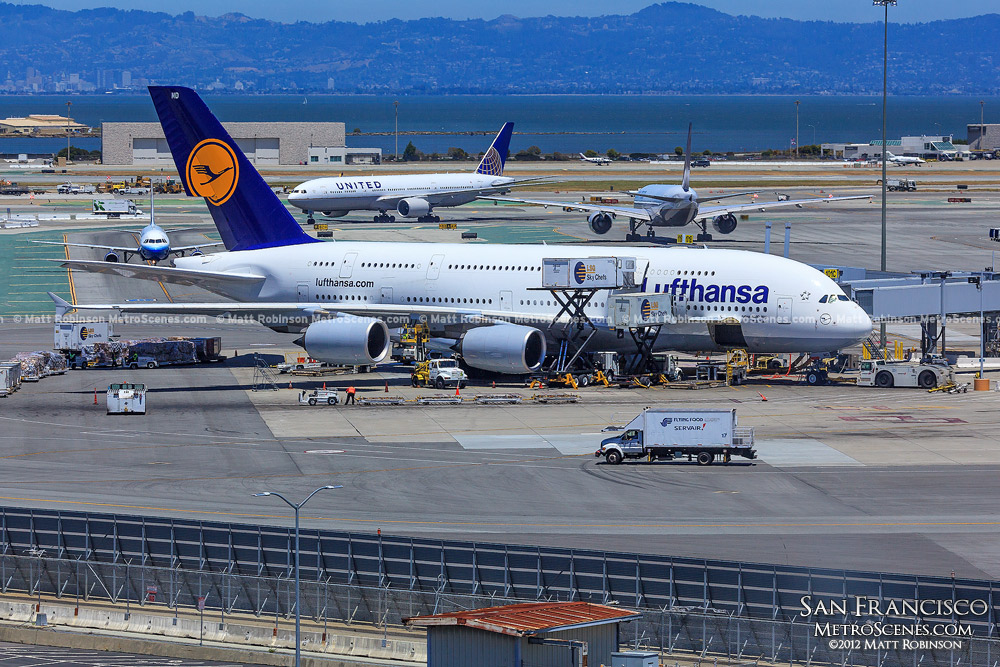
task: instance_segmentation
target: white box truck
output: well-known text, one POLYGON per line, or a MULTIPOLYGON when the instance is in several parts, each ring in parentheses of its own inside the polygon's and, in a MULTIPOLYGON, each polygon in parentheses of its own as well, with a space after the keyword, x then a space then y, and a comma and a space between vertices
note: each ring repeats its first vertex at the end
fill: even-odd
POLYGON ((624 459, 674 460, 686 457, 688 461, 696 460, 699 465, 710 465, 717 459, 728 463, 734 455, 755 460, 753 428, 738 428, 736 410, 676 410, 647 408, 630 422, 619 435, 603 440, 600 449, 594 453, 596 457, 604 457, 609 464, 620 464, 624 459))
POLYGON ((142 214, 142 211, 138 209, 133 201, 128 199, 93 199, 93 214, 98 215, 105 215, 108 219, 119 218, 123 215, 137 216, 142 214))
POLYGON ((146 409, 145 401, 146 397, 146 388, 144 384, 136 383, 114 383, 109 386, 107 393, 107 414, 146 414, 146 409))

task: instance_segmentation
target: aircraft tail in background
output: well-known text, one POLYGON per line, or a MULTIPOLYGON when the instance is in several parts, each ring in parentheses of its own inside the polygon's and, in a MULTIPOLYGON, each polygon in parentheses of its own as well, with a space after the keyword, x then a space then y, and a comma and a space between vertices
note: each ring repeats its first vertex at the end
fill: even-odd
POLYGON ((496 136, 474 173, 493 176, 501 176, 503 171, 508 154, 510 140, 514 123, 512 122, 506 122, 496 136))

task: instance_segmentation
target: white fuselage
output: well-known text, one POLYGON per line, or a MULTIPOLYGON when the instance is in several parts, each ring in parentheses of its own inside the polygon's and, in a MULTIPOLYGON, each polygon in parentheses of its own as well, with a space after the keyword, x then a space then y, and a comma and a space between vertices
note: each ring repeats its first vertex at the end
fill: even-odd
POLYGON ((494 191, 515 180, 509 177, 484 175, 475 173, 458 173, 454 174, 424 174, 319 178, 299 184, 288 196, 289 203, 302 210, 336 214, 341 214, 354 210, 378 210, 384 212, 394 210, 399 199, 413 197, 426 200, 431 206, 457 206, 475 200, 478 194, 486 190, 494 191))
MULTIPOLYGON (((654 347, 659 350, 704 351, 723 349, 712 337, 707 320, 739 321, 750 352, 823 352, 839 350, 857 343, 871 334, 872 321, 829 277, 811 267, 785 258, 737 250, 677 248, 624 248, 609 246, 482 245, 379 242, 330 242, 175 259, 179 268, 251 273, 267 277, 251 301, 313 303, 335 313, 338 306, 396 304, 417 313, 440 308, 536 326, 540 329, 560 311, 551 292, 540 290, 543 258, 627 256, 637 258, 637 280, 644 276, 643 291, 675 294, 677 315, 690 319, 664 327, 654 347)), ((608 290, 596 292, 586 312, 598 326, 599 333, 590 350, 635 350, 631 339, 619 337, 606 326, 608 290)))
POLYGON ((165 231, 157 225, 152 223, 141 230, 139 238, 138 252, 143 259, 147 260, 160 261, 166 259, 170 253, 170 248, 169 239, 165 231))

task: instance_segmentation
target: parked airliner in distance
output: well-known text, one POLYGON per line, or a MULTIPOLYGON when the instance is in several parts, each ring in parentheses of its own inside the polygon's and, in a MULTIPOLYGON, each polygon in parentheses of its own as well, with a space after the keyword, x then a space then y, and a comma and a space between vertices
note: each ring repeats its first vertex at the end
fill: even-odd
POLYGON ((870 195, 817 198, 797 200, 786 199, 777 201, 740 203, 710 206, 702 206, 701 202, 747 196, 755 197, 756 191, 700 197, 690 185, 691 163, 691 126, 689 125, 686 154, 681 185, 649 184, 636 191, 626 193, 634 196, 633 207, 567 202, 499 196, 482 196, 487 200, 561 207, 566 210, 579 210, 587 212, 590 229, 596 234, 605 235, 611 230, 615 217, 620 215, 629 219, 629 230, 626 236, 627 241, 643 241, 638 231, 641 226, 646 225, 646 240, 654 241, 656 227, 683 227, 694 221, 702 230, 697 237, 697 241, 711 241, 713 236, 706 230, 709 219, 717 233, 731 234, 737 227, 736 213, 744 211, 763 211, 769 208, 783 206, 801 207, 808 204, 857 199, 870 199, 870 195))
POLYGON ((483 195, 509 192, 510 186, 542 180, 537 178, 519 180, 502 175, 507 158, 513 123, 508 121, 503 126, 473 173, 446 173, 373 176, 327 177, 310 180, 295 187, 288 195, 289 203, 306 212, 309 224, 314 222, 314 213, 318 211, 327 217, 341 217, 354 210, 377 210, 374 222, 391 222, 396 219, 388 211, 393 211, 406 218, 417 218, 419 222, 437 222, 441 219, 432 212, 434 208, 459 206, 473 201, 483 195))
MULTIPOLYGON (((425 318, 434 347, 454 349, 470 367, 494 372, 528 373, 542 366, 550 349, 559 344, 560 327, 548 328, 561 310, 550 294, 540 290, 543 259, 585 257, 573 269, 573 281, 586 280, 588 257, 636 257, 636 290, 656 309, 669 309, 675 322, 664 326, 654 344, 655 350, 716 351, 739 347, 754 352, 828 352, 854 345, 871 334, 872 321, 829 277, 811 267, 786 258, 739 250, 559 245, 521 245, 322 241, 306 235, 195 92, 188 88, 169 86, 148 89, 188 193, 204 198, 229 252, 176 259, 176 268, 65 259, 64 267, 127 277, 188 285, 194 284, 229 299, 200 303, 122 303, 73 305, 53 294, 59 315, 73 308, 152 313, 176 313, 252 317, 277 331, 302 333, 298 341, 313 358, 334 363, 373 364, 388 358, 391 342, 388 323, 425 318), (206 185, 191 176, 201 164, 217 174, 228 167, 230 177, 206 185)), ((607 324, 612 292, 600 290, 585 308, 597 328, 593 349, 635 351, 635 345, 607 324)))
MULTIPOLYGON (((133 246, 118 246, 50 241, 34 241, 35 243, 96 249, 105 251, 104 261, 112 263, 123 262, 128 263, 132 257, 138 255, 141 259, 155 264, 174 256, 182 257, 186 254, 195 255, 203 255, 203 249, 224 245, 219 242, 208 242, 201 244, 176 247, 172 247, 166 230, 155 223, 152 195, 150 201, 150 224, 140 230, 131 231, 127 230, 123 231, 137 238, 137 244, 133 246)), ((185 231, 186 227, 170 230, 176 232, 185 231)))

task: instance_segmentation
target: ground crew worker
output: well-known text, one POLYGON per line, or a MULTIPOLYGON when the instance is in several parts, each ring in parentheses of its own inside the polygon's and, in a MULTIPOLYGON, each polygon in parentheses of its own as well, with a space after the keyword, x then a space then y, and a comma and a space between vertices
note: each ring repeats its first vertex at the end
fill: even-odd
POLYGON ((346 389, 346 400, 345 405, 355 404, 355 397, 356 391, 355 387, 352 385, 346 389))

